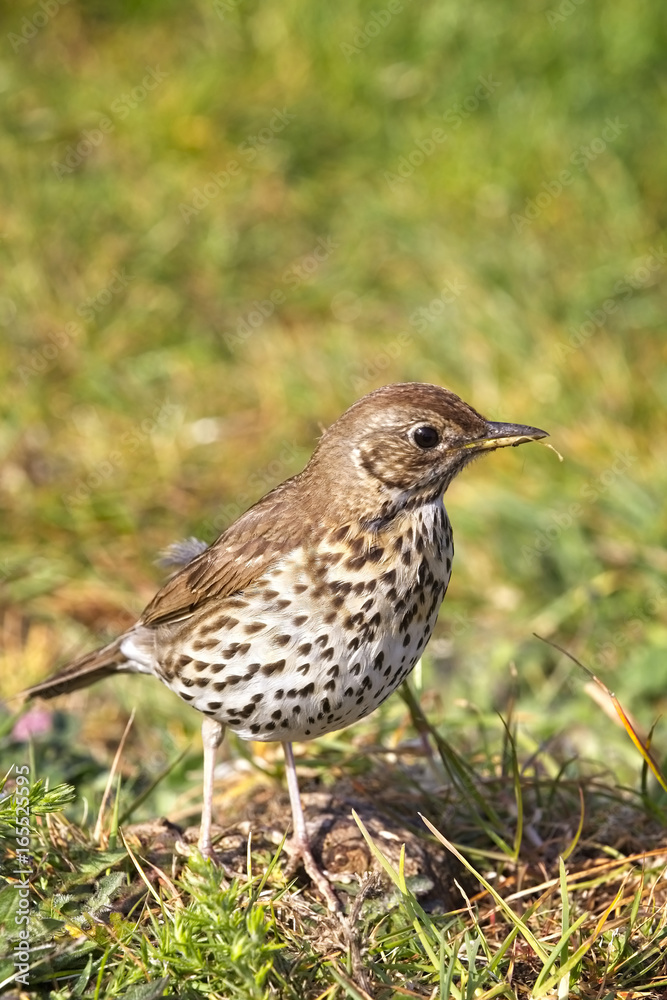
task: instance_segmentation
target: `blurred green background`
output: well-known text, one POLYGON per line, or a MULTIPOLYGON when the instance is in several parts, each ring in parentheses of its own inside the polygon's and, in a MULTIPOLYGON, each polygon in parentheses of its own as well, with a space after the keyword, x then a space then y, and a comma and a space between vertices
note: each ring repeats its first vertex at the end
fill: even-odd
MULTIPOLYGON (((497 0, 315 4, 300 0, 17 2, 0 4, 0 237, 2 687, 10 694, 130 623, 164 578, 153 560, 169 542, 194 533, 210 542, 245 507, 306 462, 319 432, 358 396, 388 381, 425 380, 449 386, 489 417, 546 427, 564 459, 535 446, 491 456, 457 480, 447 498, 457 549, 453 582, 423 669, 423 701, 445 733, 503 707, 516 689, 522 738, 605 763, 620 780, 634 783, 639 765, 624 733, 608 721, 576 667, 532 636, 534 631, 565 645, 601 676, 646 729, 667 705, 664 462, 667 86, 665 10, 660 0, 497 0)), ((72 709, 66 742, 108 759, 134 704, 140 714, 131 745, 146 767, 183 745, 199 724, 195 714, 152 680, 121 678, 57 704, 72 709)), ((376 739, 379 722, 370 719, 349 739, 376 739)))

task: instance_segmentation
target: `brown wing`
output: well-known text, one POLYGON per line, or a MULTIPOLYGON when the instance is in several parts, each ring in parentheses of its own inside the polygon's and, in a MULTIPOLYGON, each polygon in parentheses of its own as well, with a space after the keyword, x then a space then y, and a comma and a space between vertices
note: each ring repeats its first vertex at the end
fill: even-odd
POLYGON ((203 602, 216 597, 227 597, 244 589, 261 577, 272 564, 290 551, 302 544, 309 531, 309 520, 297 515, 301 475, 286 481, 266 495, 229 527, 212 545, 169 580, 148 605, 140 618, 140 624, 152 626, 168 621, 187 617, 203 602))

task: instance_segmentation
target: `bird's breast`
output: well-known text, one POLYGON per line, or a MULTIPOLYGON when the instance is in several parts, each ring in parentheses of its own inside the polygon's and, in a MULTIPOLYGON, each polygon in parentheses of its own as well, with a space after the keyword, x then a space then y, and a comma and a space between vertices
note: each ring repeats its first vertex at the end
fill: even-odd
POLYGON ((349 525, 330 530, 310 546, 301 547, 280 560, 241 593, 203 605, 192 614, 187 629, 176 626, 172 633, 162 631, 156 645, 156 673, 191 705, 230 726, 241 738, 264 740, 309 739, 357 721, 378 706, 407 676, 430 638, 450 576, 453 551, 451 529, 442 501, 409 512, 381 531, 369 532, 349 525))

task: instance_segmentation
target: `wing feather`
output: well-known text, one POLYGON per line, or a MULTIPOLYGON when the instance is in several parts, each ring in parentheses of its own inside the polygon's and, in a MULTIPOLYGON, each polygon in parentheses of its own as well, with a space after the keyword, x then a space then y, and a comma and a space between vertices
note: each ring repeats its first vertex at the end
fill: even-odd
POLYGON ((299 489, 301 474, 285 482, 266 495, 236 521, 209 547, 169 580, 146 607, 140 619, 140 624, 153 627, 172 621, 187 618, 202 604, 210 600, 228 597, 241 592, 266 573, 269 568, 289 552, 303 543, 311 528, 308 518, 294 517, 294 495, 299 489))

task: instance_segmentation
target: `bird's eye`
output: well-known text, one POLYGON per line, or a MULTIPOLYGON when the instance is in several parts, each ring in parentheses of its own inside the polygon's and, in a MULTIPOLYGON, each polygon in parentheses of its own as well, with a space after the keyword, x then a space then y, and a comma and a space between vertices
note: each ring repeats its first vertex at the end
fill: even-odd
POLYGON ((435 427, 428 425, 423 425, 416 427, 412 433, 412 439, 417 446, 423 449, 430 449, 435 447, 440 441, 440 435, 435 427))

